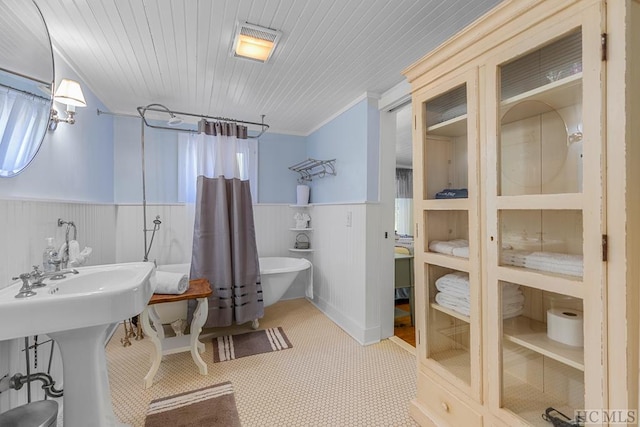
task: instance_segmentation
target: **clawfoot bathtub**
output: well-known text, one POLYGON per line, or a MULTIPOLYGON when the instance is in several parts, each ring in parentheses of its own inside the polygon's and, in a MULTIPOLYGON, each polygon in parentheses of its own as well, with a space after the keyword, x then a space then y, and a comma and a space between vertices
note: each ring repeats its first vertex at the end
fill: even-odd
MULTIPOLYGON (((302 258, 280 257, 260 257, 259 259, 263 300, 264 307, 270 306, 282 298, 282 297, 294 281, 300 271, 305 270, 311 267, 311 262, 302 258)), ((183 301, 164 304, 156 306, 156 311, 162 323, 169 323, 179 319, 185 319, 187 316, 187 304, 183 301)), ((160 271, 176 272, 186 274, 190 274, 190 264, 186 263, 184 264, 176 264, 160 265, 156 268, 160 271)), ((258 321, 256 318, 251 326, 255 329, 258 327, 258 321)))

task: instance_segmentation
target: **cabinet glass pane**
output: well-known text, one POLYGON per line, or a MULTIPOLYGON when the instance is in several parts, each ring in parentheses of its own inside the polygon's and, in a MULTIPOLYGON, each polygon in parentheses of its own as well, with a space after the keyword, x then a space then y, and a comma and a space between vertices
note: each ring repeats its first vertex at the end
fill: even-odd
POLYGON ((468 384, 471 384, 470 351, 470 296, 469 277, 467 273, 457 271, 434 265, 428 265, 426 273, 429 286, 428 290, 427 315, 427 357, 437 362, 455 376, 468 384))
POLYGON ((584 368, 582 300, 525 286, 520 286, 500 281, 503 320, 502 359, 502 406, 520 416, 533 425, 545 426, 550 425, 540 417, 551 406, 573 419, 575 411, 584 407, 584 368))
POLYGON ((559 40, 500 67, 500 85, 501 89, 499 151, 499 181, 498 195, 550 194, 577 193, 582 191, 582 71, 581 32, 575 32, 559 40))
POLYGON ((467 140, 467 114, 466 85, 462 85, 425 103, 425 112, 427 129, 424 143, 425 199, 435 199, 466 198, 468 185, 467 140))
POLYGON ((499 265, 518 267, 555 274, 559 274, 577 277, 583 277, 583 229, 582 212, 578 210, 501 210, 498 214, 500 233, 501 250, 499 265))
POLYGON ((425 251, 434 252, 465 258, 469 258, 469 228, 468 211, 447 211, 426 211, 426 223, 427 239, 424 240, 429 244, 425 251))

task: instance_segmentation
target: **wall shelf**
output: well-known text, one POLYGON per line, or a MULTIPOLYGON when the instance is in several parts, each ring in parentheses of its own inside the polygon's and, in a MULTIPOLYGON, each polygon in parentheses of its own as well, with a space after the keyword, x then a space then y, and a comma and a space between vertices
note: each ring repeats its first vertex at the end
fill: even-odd
POLYGON ((290 228, 289 230, 291 231, 302 232, 313 231, 313 228, 290 228))
POLYGON ((303 183, 307 181, 311 181, 314 176, 322 178, 328 175, 336 176, 335 165, 335 159, 325 160, 320 160, 309 158, 308 159, 293 165, 288 168, 291 170, 300 173, 299 183, 303 183))
POLYGON ((311 249, 301 249, 289 248, 289 251, 294 252, 312 252, 315 250, 311 249))
POLYGON ((503 334, 504 339, 565 364, 581 371, 584 371, 584 352, 582 347, 573 347, 554 341, 547 336, 547 329, 545 324, 541 322, 521 316, 515 318, 506 320, 503 327, 503 334))

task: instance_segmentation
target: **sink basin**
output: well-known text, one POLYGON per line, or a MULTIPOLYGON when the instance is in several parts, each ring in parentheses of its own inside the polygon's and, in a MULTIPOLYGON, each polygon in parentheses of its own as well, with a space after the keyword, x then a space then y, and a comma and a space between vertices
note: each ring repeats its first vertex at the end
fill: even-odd
POLYGON ((23 282, 18 281, 0 291, 0 340, 4 340, 111 323, 135 316, 143 311, 155 288, 154 263, 137 262, 94 266, 77 268, 79 274, 68 274, 65 279, 58 280, 44 279, 45 287, 33 289, 38 294, 30 298, 14 299, 23 282))
POLYGON ((106 331, 111 324, 135 316, 144 310, 156 287, 155 269, 153 263, 138 262, 95 266, 78 268, 78 274, 70 274, 62 280, 45 279, 45 287, 35 288, 36 295, 19 299, 15 297, 22 285, 21 280, 0 291, 0 340, 16 338, 46 333, 59 345, 63 363, 64 415, 64 427, 105 426, 120 426, 112 407, 104 345, 106 331))

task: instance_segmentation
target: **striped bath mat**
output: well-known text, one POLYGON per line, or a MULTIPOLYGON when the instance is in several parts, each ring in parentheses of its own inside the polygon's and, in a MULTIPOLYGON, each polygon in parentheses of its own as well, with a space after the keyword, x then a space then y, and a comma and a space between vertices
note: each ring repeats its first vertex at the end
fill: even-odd
POLYGON ((263 353, 283 350, 293 347, 281 327, 240 334, 217 337, 213 339, 214 357, 214 362, 220 362, 263 353))
POLYGON ((227 382, 220 384, 152 401, 149 405, 145 422, 145 427, 185 426, 212 426, 237 427, 241 426, 231 383, 227 382))

